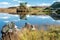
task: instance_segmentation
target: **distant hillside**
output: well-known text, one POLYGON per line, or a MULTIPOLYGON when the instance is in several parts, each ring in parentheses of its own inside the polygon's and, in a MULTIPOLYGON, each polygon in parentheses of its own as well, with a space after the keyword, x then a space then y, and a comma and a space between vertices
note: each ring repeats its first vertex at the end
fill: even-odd
POLYGON ((51 15, 54 19, 59 20, 60 20, 60 2, 56 2, 54 3, 49 7, 54 9, 52 9, 52 14, 51 15), (54 12, 56 13, 53 13, 54 12))
POLYGON ((60 2, 56 2, 50 6, 53 8, 60 8, 60 2))
MULTIPOLYGON (((32 14, 36 15, 45 14, 44 11, 44 9, 48 6, 30 6, 32 7, 28 7, 29 12, 32 16, 32 14)), ((18 7, 14 7, 4 8, 0 8, 0 12, 5 13, 16 13, 18 8, 19 11, 20 7, 19 9, 20 6, 16 6, 18 7)), ((23 8, 23 10, 24 10, 24 9, 23 8)))
POLYGON ((0 13, 16 13, 16 9, 15 9, 9 8, 11 9, 5 8, 0 8, 0 13))

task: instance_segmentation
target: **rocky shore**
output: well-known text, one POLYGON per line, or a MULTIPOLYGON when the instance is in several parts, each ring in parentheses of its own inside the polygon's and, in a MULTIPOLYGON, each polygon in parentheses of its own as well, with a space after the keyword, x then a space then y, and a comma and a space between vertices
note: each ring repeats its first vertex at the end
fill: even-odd
POLYGON ((38 30, 38 26, 36 25, 32 25, 28 23, 25 23, 25 26, 20 29, 12 22, 10 22, 8 23, 7 24, 3 26, 1 33, 2 33, 2 40, 44 40, 42 39, 46 40, 50 40, 51 38, 51 40, 55 39, 53 40, 58 39, 59 40, 60 36, 59 38, 60 33, 59 35, 60 31, 60 25, 56 26, 58 25, 48 25, 47 31, 46 29, 45 31, 42 27, 41 30, 38 30), (57 33, 56 34, 56 32, 57 32, 57 33), (57 39, 57 37, 58 37, 58 38, 57 39))

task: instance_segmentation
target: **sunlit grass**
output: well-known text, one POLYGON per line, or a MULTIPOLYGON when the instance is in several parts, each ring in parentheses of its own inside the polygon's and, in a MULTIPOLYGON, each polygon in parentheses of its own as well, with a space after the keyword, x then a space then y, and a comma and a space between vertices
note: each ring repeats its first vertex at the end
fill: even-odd
MULTIPOLYGON (((14 33, 16 37, 15 39, 20 40, 60 40, 60 27, 51 27, 53 26, 47 28, 49 29, 46 30, 40 29, 42 30, 30 30, 26 28, 21 30, 17 31, 14 33)), ((11 38, 12 38, 12 37, 11 36, 11 38)))
POLYGON ((17 35, 21 35, 18 37, 22 40, 60 40, 60 28, 54 27, 50 27, 50 29, 49 27, 47 31, 41 30, 28 30, 30 29, 24 30, 20 33, 17 35), (56 29, 57 29, 57 30, 56 31, 56 29))

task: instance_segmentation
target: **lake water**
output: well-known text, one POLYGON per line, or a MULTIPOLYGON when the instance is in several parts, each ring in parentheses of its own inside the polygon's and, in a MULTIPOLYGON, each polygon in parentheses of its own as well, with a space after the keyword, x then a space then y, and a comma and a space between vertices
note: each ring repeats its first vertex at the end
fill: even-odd
POLYGON ((42 15, 37 16, 33 15, 28 16, 30 15, 25 16, 27 17, 27 20, 19 19, 20 17, 18 15, 14 15, 5 13, 0 13, 0 32, 2 28, 6 23, 11 22, 13 21, 18 27, 19 28, 23 27, 26 22, 27 22, 33 25, 40 25, 38 26, 43 25, 50 24, 48 25, 55 24, 60 24, 60 20, 55 20, 49 16, 47 14, 46 16, 42 15))

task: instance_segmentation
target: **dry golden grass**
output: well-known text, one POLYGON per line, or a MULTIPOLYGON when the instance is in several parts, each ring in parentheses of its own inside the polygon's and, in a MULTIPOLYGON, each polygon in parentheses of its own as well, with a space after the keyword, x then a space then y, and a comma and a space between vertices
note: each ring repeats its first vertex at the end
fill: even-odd
MULTIPOLYGON (((12 40, 60 40, 60 27, 56 27, 52 26, 50 27, 49 27, 47 31, 43 30, 30 30, 26 28, 22 30, 12 32, 14 33, 12 34, 10 34, 12 40)), ((8 38, 9 37, 5 37, 5 40, 8 38)), ((7 34, 7 36, 8 36, 8 35, 7 34)))

